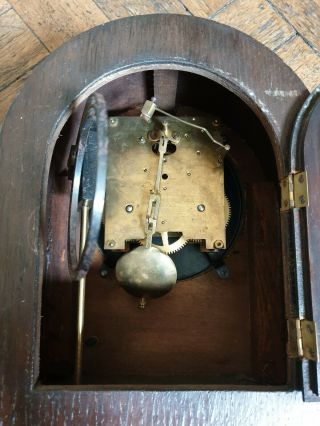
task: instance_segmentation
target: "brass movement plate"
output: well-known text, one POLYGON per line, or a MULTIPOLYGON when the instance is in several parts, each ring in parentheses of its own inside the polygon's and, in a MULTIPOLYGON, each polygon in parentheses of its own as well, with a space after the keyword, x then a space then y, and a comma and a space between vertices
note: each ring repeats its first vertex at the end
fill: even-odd
MULTIPOLYGON (((178 142, 172 148, 176 147, 176 151, 166 156, 162 174, 161 189, 161 202, 156 232, 182 233, 186 240, 203 240, 203 249, 209 250, 214 248, 215 241, 222 241, 224 248, 226 243, 225 228, 226 220, 224 190, 224 177, 223 160, 225 150, 212 143, 208 137, 199 130, 173 120, 166 118, 168 125, 178 142)), ((146 217, 150 193, 154 186, 159 156, 151 150, 154 143, 147 137, 156 126, 153 122, 148 124, 138 117, 114 117, 110 119, 109 132, 108 170, 105 212, 105 249, 125 250, 128 241, 145 239, 146 217)), ((183 119, 205 127, 214 134, 212 125, 208 119, 187 117, 183 119)))

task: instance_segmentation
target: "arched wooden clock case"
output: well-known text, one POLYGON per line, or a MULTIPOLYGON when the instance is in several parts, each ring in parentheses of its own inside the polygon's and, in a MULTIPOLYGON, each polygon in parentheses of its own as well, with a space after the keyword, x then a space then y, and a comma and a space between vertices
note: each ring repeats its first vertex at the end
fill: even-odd
POLYGON ((193 417, 193 404, 200 404, 203 422, 209 419, 210 407, 216 403, 220 410, 235 397, 242 404, 253 404, 255 397, 265 401, 278 397, 284 401, 299 397, 301 389, 306 400, 318 400, 320 374, 315 336, 320 321, 319 246, 320 237, 319 160, 319 104, 317 90, 311 96, 295 74, 271 51, 237 30, 204 19, 174 15, 149 15, 111 22, 82 34, 60 48, 37 66, 9 111, 2 129, 0 151, 0 181, 2 198, 0 218, 2 383, 1 404, 6 419, 22 424, 44 424, 54 417, 56 424, 78 418, 78 424, 98 423, 121 424, 132 405, 132 422, 144 417, 149 425, 156 409, 163 422, 167 418, 166 409, 187 420, 193 417), (223 280, 210 268, 192 278, 181 281, 171 293, 150 303, 143 312, 136 309, 136 302, 117 285, 112 270, 106 280, 94 268, 89 274, 87 288, 83 376, 81 385, 73 385, 75 286, 68 274, 65 252, 70 185, 64 172, 70 145, 74 142, 85 100, 95 91, 104 95, 110 117, 137 117, 145 100, 155 96, 161 107, 179 115, 202 115, 217 117, 225 127, 224 135, 232 145, 228 157, 240 181, 243 213, 238 233, 225 259, 231 275, 223 280), (303 178, 308 180, 308 190, 300 185, 303 178))

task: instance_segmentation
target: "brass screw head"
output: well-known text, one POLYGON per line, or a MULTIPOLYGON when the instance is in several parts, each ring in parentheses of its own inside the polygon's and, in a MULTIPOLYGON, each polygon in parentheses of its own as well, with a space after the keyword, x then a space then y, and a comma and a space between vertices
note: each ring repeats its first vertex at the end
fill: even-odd
POLYGON ((214 248, 219 249, 225 248, 224 247, 224 245, 223 241, 219 240, 216 240, 214 243, 214 248))
POLYGON ((139 301, 138 308, 141 309, 145 309, 146 305, 146 299, 143 297, 141 297, 139 301))
POLYGON ((314 332, 313 328, 309 325, 308 324, 306 328, 309 334, 313 334, 314 332))
POLYGON ((108 242, 108 246, 110 247, 114 247, 116 244, 117 243, 113 240, 111 240, 108 242))
POLYGON ((103 278, 107 277, 108 273, 108 270, 106 269, 101 269, 100 274, 102 278, 103 278))
POLYGON ((111 127, 116 127, 118 124, 118 119, 113 117, 111 117, 109 121, 111 127))
POLYGON ((133 206, 134 205, 129 204, 127 205, 126 205, 125 209, 127 213, 132 213, 134 209, 133 206))
POLYGON ((312 357, 316 356, 315 355, 315 351, 313 349, 309 348, 308 349, 309 355, 312 357))

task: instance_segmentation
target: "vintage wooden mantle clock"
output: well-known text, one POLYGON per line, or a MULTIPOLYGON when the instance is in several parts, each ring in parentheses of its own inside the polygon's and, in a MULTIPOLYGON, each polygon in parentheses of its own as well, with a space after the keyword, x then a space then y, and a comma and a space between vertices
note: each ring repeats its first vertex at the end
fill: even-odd
POLYGON ((1 334, 2 412, 11 422, 36 425, 54 417, 59 424, 67 419, 90 424, 108 419, 105 424, 121 424, 122 407, 130 403, 136 406, 136 420, 146 410, 185 409, 191 394, 202 400, 204 413, 221 395, 226 407, 235 395, 259 396, 286 399, 300 391, 305 400, 318 400, 320 375, 318 341, 320 326, 320 197, 319 90, 310 95, 301 81, 275 54, 239 31, 210 21, 179 15, 149 15, 115 21, 86 32, 57 50, 36 68, 9 111, 2 129, 0 150, 1 312, 1 334))

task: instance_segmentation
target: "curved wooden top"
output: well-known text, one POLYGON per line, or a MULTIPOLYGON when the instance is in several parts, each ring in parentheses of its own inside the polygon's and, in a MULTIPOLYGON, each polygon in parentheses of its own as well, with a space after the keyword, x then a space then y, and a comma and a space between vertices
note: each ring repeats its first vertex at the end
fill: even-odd
MULTIPOLYGON (((75 102, 79 102, 102 84, 119 76, 136 70, 171 67, 192 71, 214 79, 241 96, 263 121, 273 141, 276 152, 287 151, 287 137, 297 111, 308 94, 306 88, 294 73, 272 52, 246 35, 226 26, 203 19, 177 15, 151 15, 128 18, 105 24, 80 35, 63 46, 37 66, 9 111, 2 129, 0 148, 0 191, 2 198, 0 205, 0 232, 2 241, 0 249, 1 269, 0 279, 1 289, 1 371, 5 372, 0 390, 1 410, 19 422, 26 424, 46 424, 54 417, 56 424, 63 422, 67 412, 74 410, 76 416, 87 424, 99 423, 104 419, 109 424, 117 418, 121 424, 121 406, 135 404, 146 424, 152 424, 156 400, 160 407, 165 404, 172 411, 181 409, 181 423, 193 414, 205 424, 211 421, 210 412, 214 404, 218 411, 227 413, 231 407, 238 406, 239 413, 243 412, 243 407, 255 401, 255 394, 243 393, 236 397, 236 393, 198 392, 193 395, 185 392, 162 393, 156 392, 141 392, 101 393, 84 391, 76 395, 72 392, 33 392, 32 387, 37 378, 40 317, 40 300, 43 260, 42 250, 41 207, 45 200, 47 174, 54 143, 75 102), (199 404, 200 413, 194 414, 194 404, 199 404)), ((281 394, 286 407, 300 399, 299 394, 281 394)), ((280 174, 286 171, 280 154, 278 164, 280 174)), ((273 392, 272 396, 260 394, 263 401, 277 398, 273 392)), ((164 408, 158 414, 164 422, 168 415, 164 408)), ((238 412, 232 410, 229 419, 238 417, 238 412)), ((260 418, 253 415, 250 421, 258 423, 260 418)))

